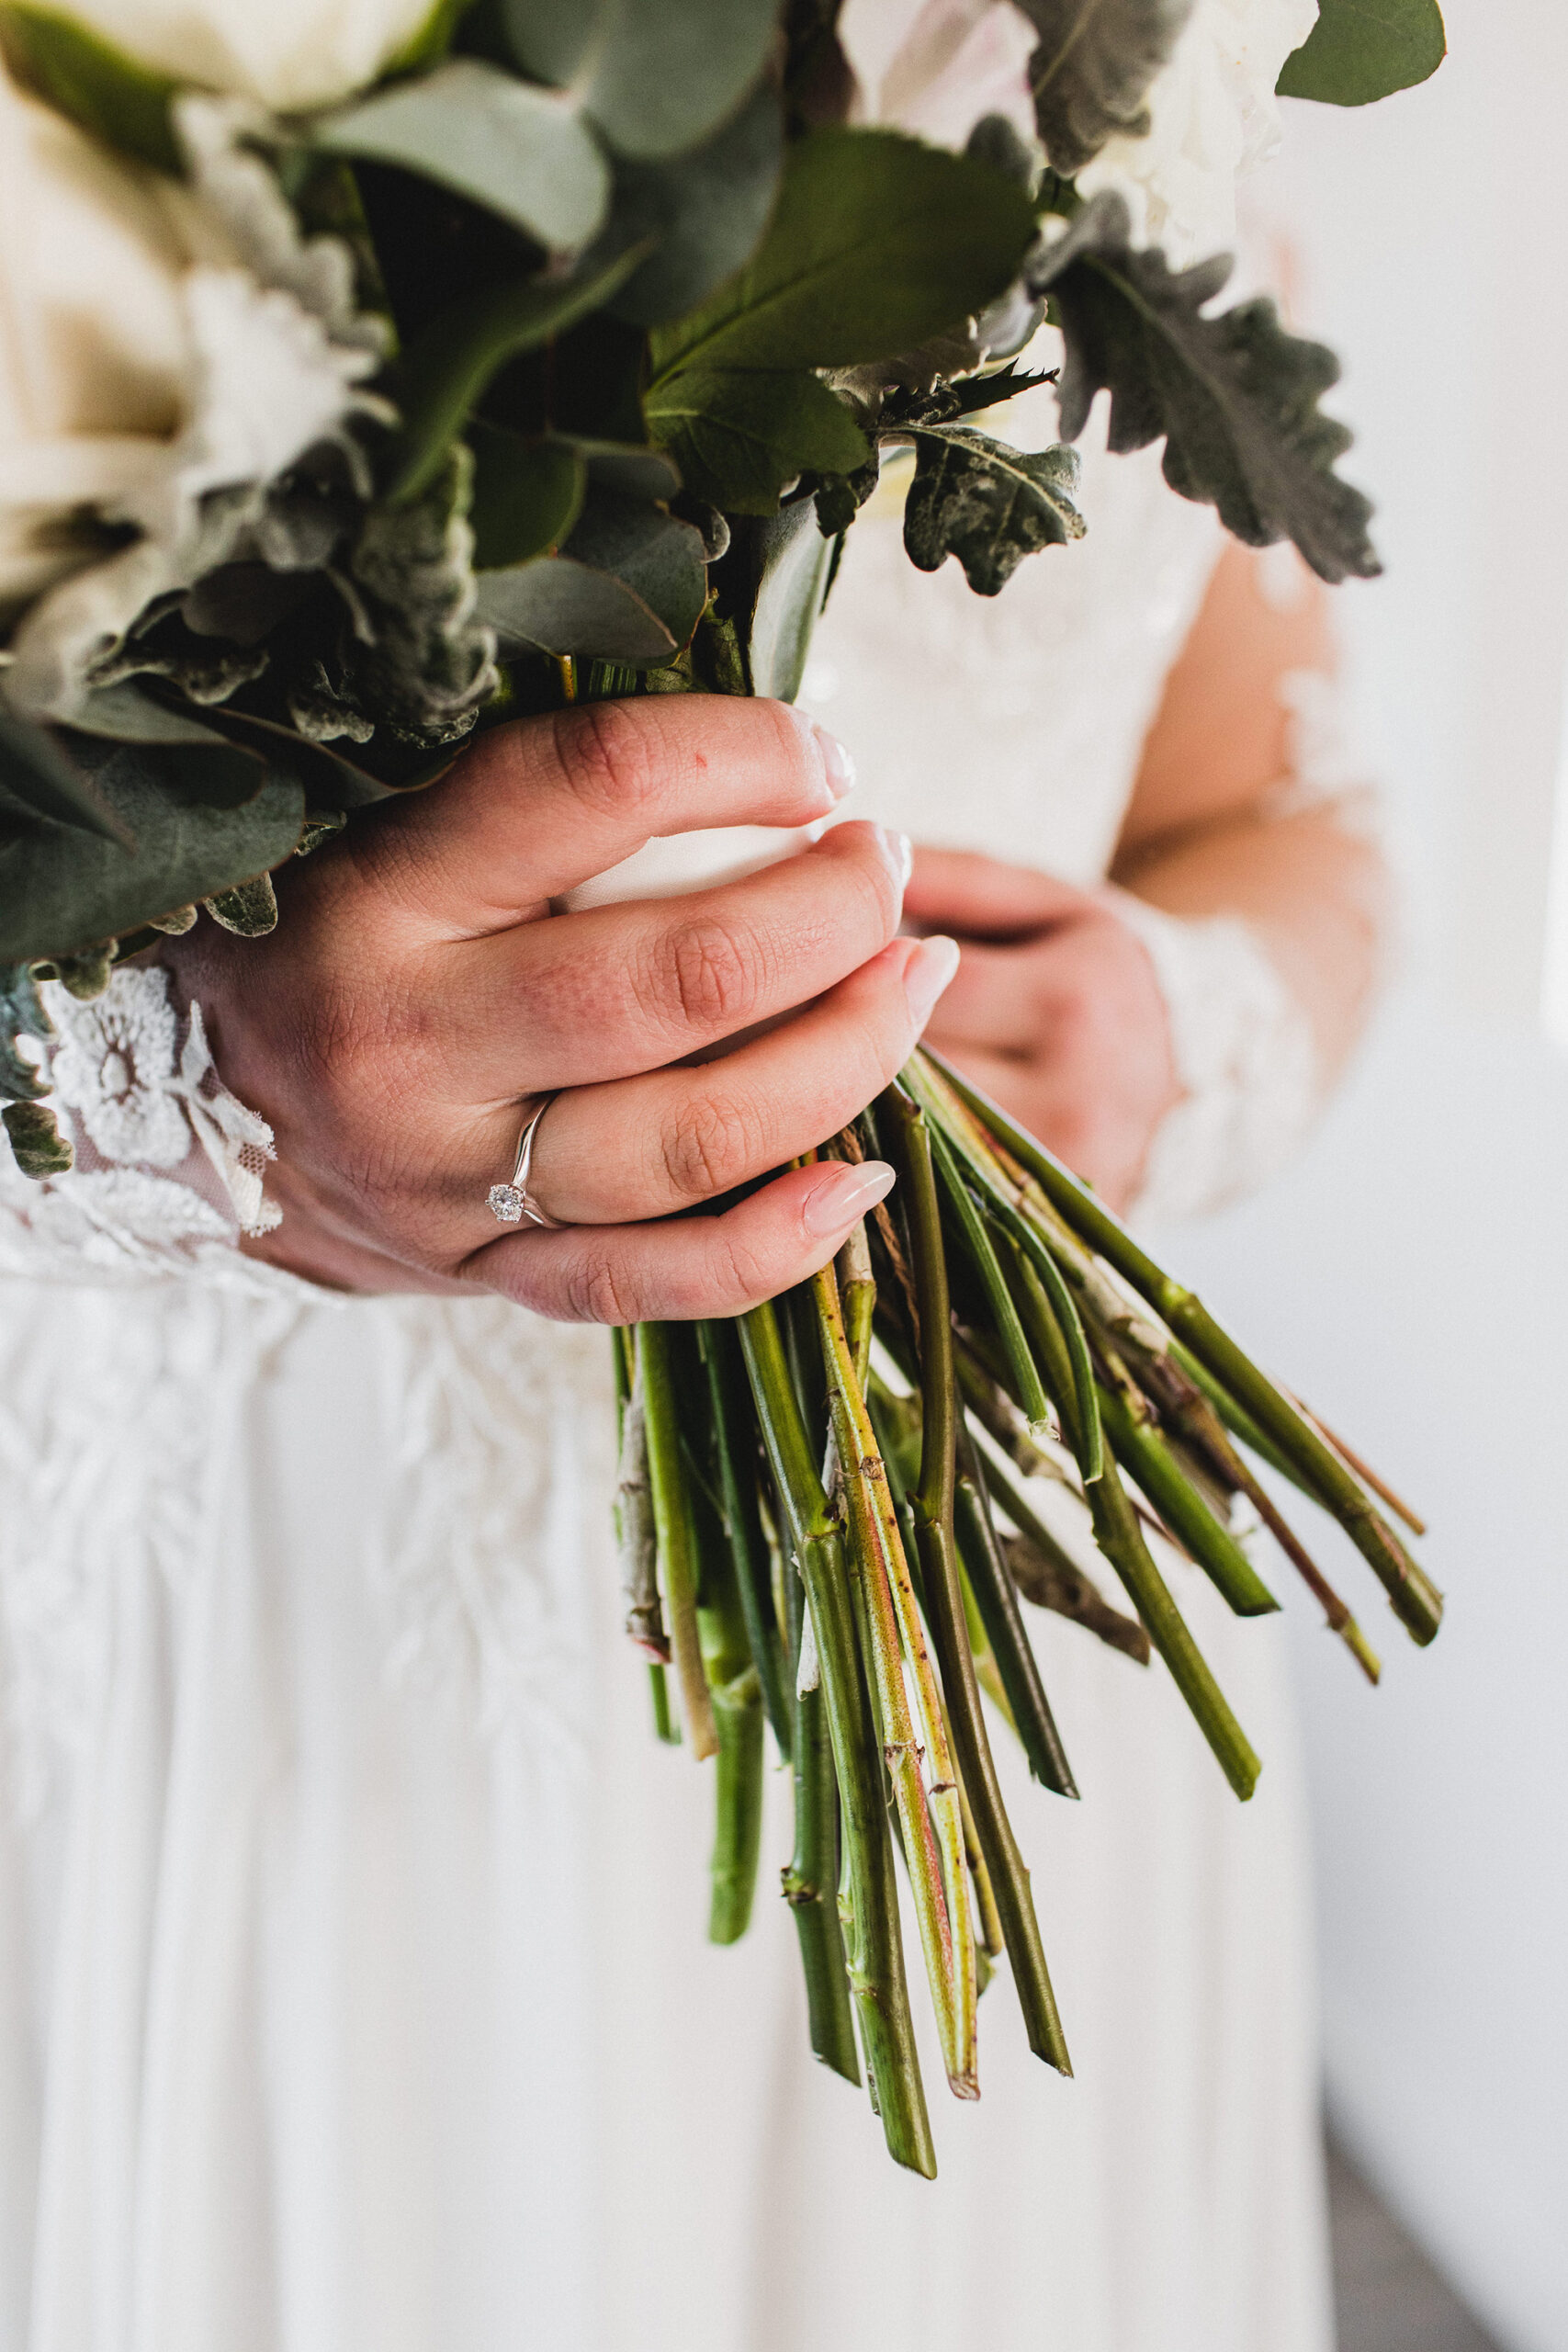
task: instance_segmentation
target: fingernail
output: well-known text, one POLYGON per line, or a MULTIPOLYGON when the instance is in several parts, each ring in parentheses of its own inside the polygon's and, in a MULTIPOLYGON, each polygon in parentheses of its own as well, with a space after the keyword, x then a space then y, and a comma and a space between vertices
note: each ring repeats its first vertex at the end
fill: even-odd
POLYGON ((896 1181, 896 1170, 886 1163, 872 1160, 854 1167, 838 1164, 807 1197, 802 1211, 802 1221, 808 1232, 821 1238, 839 1234, 886 1196, 896 1181))
POLYGON ((840 801, 852 790, 856 778, 855 763, 847 747, 835 736, 818 724, 814 724, 813 731, 822 760, 827 781, 836 801, 840 801))
POLYGON ((960 962, 960 948, 953 938, 938 934, 923 940, 905 967, 905 982, 908 1002, 918 1029, 924 1026, 938 999, 951 983, 960 962))
POLYGON ((880 851, 897 884, 901 897, 912 873, 912 845, 908 835, 895 829, 879 826, 874 828, 880 851))

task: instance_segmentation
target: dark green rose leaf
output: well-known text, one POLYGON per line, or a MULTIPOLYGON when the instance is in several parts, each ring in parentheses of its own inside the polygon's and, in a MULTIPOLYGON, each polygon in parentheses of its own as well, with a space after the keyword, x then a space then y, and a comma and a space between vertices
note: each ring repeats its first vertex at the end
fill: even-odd
POLYGON ((555 655, 619 662, 633 666, 669 662, 677 650, 674 636, 635 592, 615 578, 565 556, 542 557, 513 569, 481 574, 478 582, 479 616, 496 631, 503 651, 536 650, 555 655))
POLYGON ((1438 0, 1320 0, 1318 18, 1306 41, 1287 58, 1277 85, 1279 94, 1347 107, 1364 105, 1427 80, 1446 56, 1445 28, 1438 0))
POLYGON ((120 818, 106 801, 91 777, 76 766, 49 730, 0 710, 0 805, 10 802, 18 815, 49 819, 59 824, 133 847, 120 818))
POLYGON ((27 962, 20 960, 0 967, 0 1094, 34 1102, 45 1091, 31 1063, 19 1053, 17 1040, 28 1036, 47 1043, 55 1033, 39 997, 35 978, 27 962))
POLYGON ((779 0, 503 0, 502 13, 513 51, 527 73, 566 90, 621 154, 635 158, 666 158, 695 145, 738 107, 766 63, 779 13, 779 0))
POLYGON ((418 339, 399 367, 395 389, 402 418, 390 496, 395 503, 410 502, 425 491, 439 474, 452 443, 493 376, 508 361, 561 334, 610 299, 637 268, 642 250, 633 246, 597 268, 566 280, 535 279, 487 288, 440 314, 418 339))
POLYGON ((600 229, 607 212, 611 185, 608 163, 577 105, 564 94, 540 89, 479 58, 453 58, 427 75, 386 85, 367 98, 315 120, 311 141, 324 151, 390 164, 423 175, 490 209, 551 250, 566 251, 585 245, 600 229))
POLYGON ((656 505, 596 485, 590 491, 581 517, 562 552, 576 562, 610 575, 631 590, 658 618, 679 649, 688 643, 708 597, 707 579, 701 536, 695 528, 656 505))
POLYGON ((581 457, 561 441, 529 439, 476 419, 467 427, 466 439, 475 462, 471 517, 475 537, 474 560, 477 570, 492 570, 518 564, 559 545, 568 537, 581 513, 587 488, 587 468, 581 457))
POLYGON ((249 758, 250 794, 241 802, 216 800, 207 754, 162 746, 95 743, 74 737, 70 747, 85 765, 92 763, 97 787, 137 842, 134 854, 108 842, 51 827, 24 828, 0 842, 0 963, 70 956, 243 883, 276 865, 294 849, 305 820, 304 788, 294 773, 249 758))
POLYGON ((177 85, 169 77, 148 71, 96 34, 52 9, 20 5, 0 5, 0 52, 13 75, 96 137, 167 172, 182 170, 182 161, 172 127, 169 104, 177 85))
POLYGON ((904 526, 905 549, 919 569, 935 571, 950 554, 958 557, 972 590, 987 596, 998 594, 1027 554, 1083 537, 1086 525, 1073 502, 1080 469, 1076 451, 1059 445, 1033 454, 1021 452, 963 424, 946 424, 915 435, 916 471, 907 497, 904 526))
POLYGON ((729 514, 768 514, 776 510, 782 490, 804 472, 850 473, 868 461, 870 447, 844 402, 818 378, 804 370, 770 371, 696 368, 676 371, 653 387, 646 400, 649 432, 671 452, 688 491, 729 514))
POLYGON ((765 228, 778 190, 784 155, 782 112, 777 94, 763 83, 737 116, 701 147, 669 162, 624 163, 617 168, 611 220, 588 261, 638 243, 654 248, 612 304, 615 315, 637 325, 649 325, 679 316, 703 301, 750 256, 765 228))
POLYGON ((699 311, 655 331, 651 350, 656 385, 679 368, 774 369, 849 366, 895 356, 987 305, 1013 281, 1034 232, 1033 210, 1022 188, 988 166, 889 131, 829 128, 810 133, 789 150, 776 210, 763 240, 747 266, 699 311))
POLYGON ((1145 135, 1149 123, 1144 102, 1148 87, 1169 56, 1193 6, 1193 0, 1020 0, 1041 37, 1028 65, 1038 128, 1054 170, 1068 177, 1083 168, 1112 135, 1145 135))
POLYGON ((1214 504, 1228 530, 1247 544, 1260 547, 1289 537, 1323 580, 1374 575, 1380 568, 1368 537, 1371 502, 1332 470, 1352 438, 1348 427, 1320 413, 1317 399, 1337 380, 1339 368, 1332 351, 1283 331, 1271 300, 1258 299, 1210 318, 1203 310, 1229 278, 1232 261, 1224 254, 1173 274, 1159 253, 1130 250, 1126 208, 1109 191, 1090 203, 1033 275, 1037 290, 1049 290, 1061 322, 1067 352, 1060 387, 1061 430, 1071 440, 1081 433, 1099 389, 1111 390, 1110 447, 1123 454, 1165 436, 1164 474, 1180 495, 1214 504))

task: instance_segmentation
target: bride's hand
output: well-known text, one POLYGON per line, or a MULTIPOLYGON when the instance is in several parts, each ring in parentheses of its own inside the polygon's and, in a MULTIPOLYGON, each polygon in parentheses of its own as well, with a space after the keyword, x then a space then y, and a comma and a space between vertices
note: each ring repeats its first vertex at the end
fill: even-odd
POLYGON ((278 876, 281 917, 270 937, 237 941, 207 920, 162 952, 184 994, 201 1001, 226 1082, 273 1124, 280 1159, 267 1188, 284 1209, 283 1225, 251 1249, 311 1278, 355 1290, 492 1288, 556 1318, 615 1321, 735 1314, 815 1272, 893 1179, 886 1168, 813 1165, 784 1175, 720 1215, 659 1221, 765 1175, 852 1119, 902 1064, 956 958, 952 944, 897 938, 908 844, 866 823, 832 828, 816 848, 743 880, 678 898, 552 915, 549 903, 660 833, 739 823, 796 827, 829 814, 850 780, 840 748, 781 705, 682 695, 595 706, 497 729, 430 791, 384 804, 278 876), (508 1179, 530 1100, 561 1088, 538 1129, 530 1190, 564 1230, 499 1230, 485 1200, 490 1185, 508 1179), (794 1011, 795 1017, 714 1064, 682 1068, 686 1057, 740 1029, 794 1011))
POLYGON ((963 942, 959 971, 928 1025, 927 1038, 1120 1210, 1135 1194, 1155 1129, 1179 1097, 1166 1009, 1148 955, 1134 931, 1115 912, 1116 892, 1084 892, 1046 875, 973 854, 918 849, 905 901, 907 921, 925 930, 953 933, 963 942))

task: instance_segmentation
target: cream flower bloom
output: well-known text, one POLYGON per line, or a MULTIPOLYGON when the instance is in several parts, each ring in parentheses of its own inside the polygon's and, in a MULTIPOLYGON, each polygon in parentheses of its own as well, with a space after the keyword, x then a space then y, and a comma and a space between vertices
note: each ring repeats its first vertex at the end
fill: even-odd
POLYGON ((433 14, 432 0, 73 0, 64 14, 138 62, 179 82, 246 97, 280 112, 332 103, 375 80, 418 36, 433 14))
POLYGON ((1285 59, 1307 38, 1318 15, 1317 0, 1199 0, 1171 57, 1147 94, 1152 126, 1146 138, 1114 138, 1077 176, 1077 186, 1087 198, 1108 187, 1121 192, 1130 207, 1134 243, 1161 246, 1174 267, 1235 246, 1236 181, 1274 153, 1280 132, 1275 85, 1285 59))
POLYGON ((987 115, 1001 114, 1028 138, 1035 128, 1026 65, 1038 38, 1028 17, 1009 0, 846 0, 837 26, 840 42, 860 86, 856 119, 897 127, 942 145, 961 149, 975 123, 987 115))
POLYGON ((35 715, 69 716, 92 658, 114 642, 152 597, 185 585, 201 570, 209 494, 270 481, 366 402, 352 388, 376 363, 334 313, 341 275, 312 266, 333 256, 288 241, 266 202, 286 220, 287 209, 258 163, 247 221, 225 185, 211 200, 196 191, 107 153, 56 113, 17 90, 0 72, 0 630, 15 628, 1 680, 10 707, 35 715))

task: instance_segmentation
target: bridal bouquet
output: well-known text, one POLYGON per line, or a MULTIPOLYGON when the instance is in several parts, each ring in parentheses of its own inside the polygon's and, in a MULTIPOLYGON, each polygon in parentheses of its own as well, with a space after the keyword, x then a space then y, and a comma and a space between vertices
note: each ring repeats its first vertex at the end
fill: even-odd
MULTIPOLYGON (((1234 174, 1270 136, 1273 90, 1356 105, 1432 72, 1444 40, 1432 0, 310 0, 254 10, 235 0, 0 0, 0 1089, 17 1164, 43 1182, 71 1164, 26 1040, 49 1035, 39 979, 89 998, 124 960, 208 917, 244 935, 277 923, 272 875, 387 797, 432 785, 480 729, 576 698, 653 693, 794 695, 844 542, 891 447, 913 453, 904 541, 922 571, 953 559, 987 596, 1028 557, 1065 563, 1085 529, 1074 443, 1103 390, 1115 452, 1163 441, 1166 479, 1254 546, 1289 537, 1324 580, 1375 571, 1365 499, 1334 471, 1349 435, 1317 407, 1337 365, 1258 299, 1222 308, 1234 174), (1031 352, 1044 320, 1061 331, 1060 446, 1023 452, 986 429, 986 413, 1043 379, 1031 352)), ((999 1793, 986 1705, 1049 1790, 1077 1793, 1020 1607, 1053 1608, 1141 1662, 1157 1648, 1238 1796, 1258 1769, 1160 1573, 1159 1548, 1188 1555, 1243 1615, 1277 1606, 1232 1521, 1249 1500, 1372 1678, 1376 1658, 1257 1474, 1260 1460, 1339 1518, 1417 1642, 1436 1633, 1441 1603, 1393 1528, 1411 1515, 1303 1405, 1265 1375, 1067 1171, 933 1056, 923 1054, 824 1153, 892 1159, 899 1188, 814 1283, 733 1324, 647 1326, 615 1335, 623 1420, 618 1508, 630 1631, 651 1657, 658 1726, 716 1763, 711 1932, 742 1933, 758 1873, 764 1724, 794 1771, 796 1847, 783 1881, 797 1923, 817 2055, 869 2090, 896 2158, 935 2170, 911 2024, 896 1865, 901 1863, 952 2090, 975 2096, 976 1996, 1005 1953, 1036 2052, 1068 2065, 1023 1863, 999 1793), (1071 1497, 1134 1613, 1111 1607, 1040 1506, 1041 1478, 1071 1497)))

